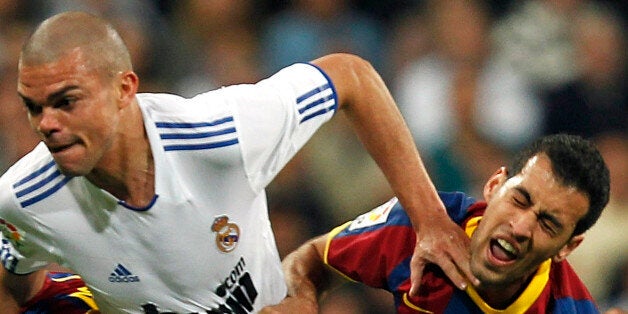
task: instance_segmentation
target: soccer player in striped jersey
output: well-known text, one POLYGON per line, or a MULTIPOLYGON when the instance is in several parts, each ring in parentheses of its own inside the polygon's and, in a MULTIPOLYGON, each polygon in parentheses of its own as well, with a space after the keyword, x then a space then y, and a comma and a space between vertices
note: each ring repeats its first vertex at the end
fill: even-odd
POLYGON ((315 313, 318 293, 332 269, 349 279, 374 287, 389 290, 394 296, 396 311, 400 313, 594 313, 599 312, 587 289, 565 259, 584 239, 584 232, 593 225, 608 202, 609 190, 609 172, 600 154, 590 142, 579 137, 561 134, 541 138, 519 154, 510 170, 502 167, 493 174, 483 188, 483 202, 459 192, 440 194, 450 216, 470 237, 471 270, 482 283, 476 287, 470 286, 464 291, 458 290, 436 264, 425 267, 418 296, 410 295, 410 260, 416 240, 408 217, 397 200, 393 199, 322 236, 311 240, 287 256, 283 263, 288 285, 288 297, 280 305, 265 309, 285 313, 315 313))
POLYGON ((476 282, 467 265, 466 236, 445 213, 444 206, 427 175, 410 134, 383 80, 368 62, 349 54, 332 54, 307 63, 294 64, 257 83, 229 86, 187 99, 173 94, 137 93, 140 78, 133 72, 128 50, 114 28, 101 18, 82 12, 65 12, 47 19, 39 25, 23 47, 18 66, 18 91, 27 111, 30 124, 43 141, 0 177, 0 260, 10 274, 2 282, 25 291, 36 292, 28 278, 52 262, 80 273, 102 312, 251 313, 282 300, 287 292, 267 211, 265 187, 313 134, 339 110, 345 113, 356 133, 382 170, 415 225, 422 244, 416 246, 413 270, 419 277, 426 262, 435 262, 449 270, 448 275, 462 289, 467 279, 476 282), (458 241, 447 241, 450 234, 458 241))

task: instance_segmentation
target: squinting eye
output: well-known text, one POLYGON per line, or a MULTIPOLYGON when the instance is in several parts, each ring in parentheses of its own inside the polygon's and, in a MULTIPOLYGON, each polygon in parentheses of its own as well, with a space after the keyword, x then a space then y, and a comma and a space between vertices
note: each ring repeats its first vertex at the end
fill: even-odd
POLYGON ((546 220, 545 219, 541 219, 540 222, 542 228, 552 235, 553 235, 556 233, 551 223, 550 223, 546 220))
POLYGON ((518 205, 521 206, 525 206, 525 202, 515 197, 514 199, 513 197, 514 202, 518 205))
POLYGON ((73 98, 67 97, 62 99, 56 104, 56 106, 54 107, 60 108, 58 107, 63 107, 71 105, 75 102, 75 99, 73 98))
POLYGON ((35 104, 31 102, 27 101, 24 102, 24 103, 30 115, 36 115, 42 112, 42 107, 35 104))

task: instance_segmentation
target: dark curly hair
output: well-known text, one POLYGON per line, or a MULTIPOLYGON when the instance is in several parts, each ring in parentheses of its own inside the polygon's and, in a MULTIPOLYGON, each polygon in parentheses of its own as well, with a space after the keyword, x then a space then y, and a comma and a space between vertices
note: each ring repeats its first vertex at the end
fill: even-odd
POLYGON ((583 233, 595 224, 609 200, 610 178, 609 171, 600 153, 592 142, 576 135, 562 134, 554 134, 540 138, 518 153, 515 157, 508 174, 509 178, 521 172, 528 160, 538 154, 545 154, 551 161, 553 173, 563 185, 573 187, 585 193, 589 200, 589 208, 586 214, 577 223, 573 235, 578 235, 583 233))

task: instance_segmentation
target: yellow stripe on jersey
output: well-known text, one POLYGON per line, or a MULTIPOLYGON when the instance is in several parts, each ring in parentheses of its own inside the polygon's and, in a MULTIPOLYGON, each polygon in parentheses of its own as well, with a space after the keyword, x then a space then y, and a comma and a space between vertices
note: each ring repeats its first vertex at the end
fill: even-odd
POLYGON ((87 287, 81 287, 77 289, 78 291, 71 294, 69 295, 80 299, 88 305, 91 309, 98 310, 98 308, 94 300, 93 301, 93 296, 91 292, 87 287))
POLYGON ((353 221, 349 221, 342 225, 335 228, 331 231, 328 234, 324 252, 324 264, 328 266, 328 267, 332 269, 346 279, 352 282, 356 282, 355 280, 349 277, 337 269, 330 265, 329 266, 328 257, 328 253, 331 242, 334 237, 349 226, 352 222, 353 221))
POLYGON ((51 280, 57 282, 64 282, 70 280, 82 280, 82 278, 78 275, 70 275, 65 277, 59 278, 50 277, 51 280))
POLYGON ((407 293, 404 293, 403 296, 403 301, 405 305, 413 309, 422 313, 426 313, 433 314, 434 312, 421 308, 411 302, 408 298, 408 297, 407 293))

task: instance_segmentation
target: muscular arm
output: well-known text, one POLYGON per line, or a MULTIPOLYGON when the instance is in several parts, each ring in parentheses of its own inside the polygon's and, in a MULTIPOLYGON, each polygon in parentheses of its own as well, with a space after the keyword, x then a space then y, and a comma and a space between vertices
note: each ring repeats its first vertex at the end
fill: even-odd
POLYGON ((458 287, 465 288, 467 280, 476 284, 478 283, 469 268, 468 238, 456 224, 450 220, 421 160, 411 135, 387 87, 379 75, 368 62, 356 56, 345 54, 333 54, 317 59, 312 62, 326 72, 336 87, 339 100, 339 109, 345 113, 362 143, 381 169, 410 218, 417 233, 417 243, 411 264, 412 295, 416 295, 424 267, 428 263, 436 263, 458 287))

